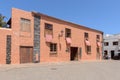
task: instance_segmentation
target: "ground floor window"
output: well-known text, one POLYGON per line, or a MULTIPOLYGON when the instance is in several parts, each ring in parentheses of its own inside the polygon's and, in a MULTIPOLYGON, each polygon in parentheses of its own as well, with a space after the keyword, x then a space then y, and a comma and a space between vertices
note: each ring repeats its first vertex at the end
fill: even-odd
POLYGON ((86 49, 87 53, 91 53, 91 46, 86 46, 86 49))
POLYGON ((100 49, 101 48, 97 47, 97 53, 100 53, 100 49))
POLYGON ((55 43, 50 43, 50 54, 57 54, 57 44, 55 43))

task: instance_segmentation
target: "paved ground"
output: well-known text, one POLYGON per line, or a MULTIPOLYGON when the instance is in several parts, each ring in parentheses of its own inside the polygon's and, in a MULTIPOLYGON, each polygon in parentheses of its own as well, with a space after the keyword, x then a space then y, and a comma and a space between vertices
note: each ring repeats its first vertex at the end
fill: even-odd
POLYGON ((120 61, 103 61, 99 62, 101 61, 90 62, 84 61, 86 62, 78 62, 56 63, 52 63, 46 64, 48 63, 34 64, 30 64, 14 65, 0 65, 0 80, 120 80, 120 61))

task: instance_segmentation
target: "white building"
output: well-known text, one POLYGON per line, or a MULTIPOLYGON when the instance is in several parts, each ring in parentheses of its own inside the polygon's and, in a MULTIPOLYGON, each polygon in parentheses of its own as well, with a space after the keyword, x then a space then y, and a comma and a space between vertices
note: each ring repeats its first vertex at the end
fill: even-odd
POLYGON ((106 55, 110 58, 112 59, 116 57, 116 56, 119 57, 120 57, 120 34, 108 35, 108 34, 104 36, 104 42, 103 46, 104 44, 103 49, 103 56, 107 56, 106 55))

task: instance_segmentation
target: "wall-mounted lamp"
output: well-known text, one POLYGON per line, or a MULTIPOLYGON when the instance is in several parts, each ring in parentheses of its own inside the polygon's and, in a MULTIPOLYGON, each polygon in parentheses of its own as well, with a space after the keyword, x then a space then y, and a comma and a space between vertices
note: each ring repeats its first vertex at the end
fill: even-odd
POLYGON ((63 29, 62 31, 61 29, 59 36, 60 37, 62 37, 64 33, 63 29))

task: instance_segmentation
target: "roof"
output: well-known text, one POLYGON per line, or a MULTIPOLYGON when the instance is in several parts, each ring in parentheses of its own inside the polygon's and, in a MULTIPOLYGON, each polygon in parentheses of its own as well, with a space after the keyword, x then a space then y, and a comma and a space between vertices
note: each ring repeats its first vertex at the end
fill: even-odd
POLYGON ((115 34, 109 35, 111 34, 106 34, 105 36, 104 34, 104 39, 120 39, 120 34, 115 34))
POLYGON ((103 32, 95 29, 89 28, 85 26, 84 26, 74 23, 63 20, 50 16, 48 16, 48 15, 37 12, 32 12, 33 15, 41 16, 46 17, 59 21, 63 22, 74 25, 80 27, 85 28, 83 29, 87 29, 98 32, 103 34, 103 32))

